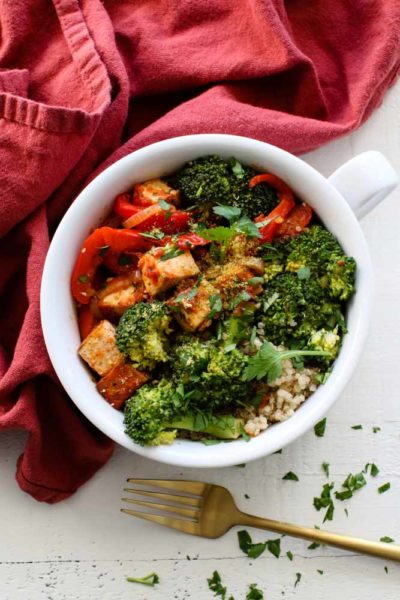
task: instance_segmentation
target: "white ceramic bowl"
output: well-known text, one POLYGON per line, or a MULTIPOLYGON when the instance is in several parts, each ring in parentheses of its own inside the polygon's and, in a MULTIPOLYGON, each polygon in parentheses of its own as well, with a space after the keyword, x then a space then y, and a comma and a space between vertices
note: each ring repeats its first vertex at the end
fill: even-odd
POLYGON ((247 462, 272 453, 296 439, 322 418, 341 393, 353 372, 365 342, 371 311, 373 291, 373 279, 370 259, 365 239, 356 217, 362 216, 387 195, 397 184, 396 174, 383 156, 377 152, 368 152, 354 158, 327 179, 300 159, 274 146, 248 138, 218 134, 205 134, 173 138, 143 148, 123 158, 105 170, 82 191, 65 215, 54 236, 46 259, 41 288, 41 319, 47 350, 60 380, 70 397, 89 420, 116 442, 139 454, 161 462, 190 467, 222 467, 247 462), (189 160, 207 154, 218 154, 225 158, 232 156, 262 172, 272 172, 285 180, 298 196, 313 207, 326 226, 339 240, 347 254, 353 256, 357 262, 357 291, 348 309, 348 332, 330 378, 286 421, 272 426, 259 436, 248 443, 242 440, 211 446, 185 440, 177 440, 171 445, 152 448, 137 446, 124 432, 123 415, 111 407, 97 391, 90 373, 78 356, 77 351, 80 341, 75 308, 70 292, 70 277, 73 266, 82 243, 92 228, 100 224, 111 208, 115 196, 131 187, 134 183, 171 173, 189 160))

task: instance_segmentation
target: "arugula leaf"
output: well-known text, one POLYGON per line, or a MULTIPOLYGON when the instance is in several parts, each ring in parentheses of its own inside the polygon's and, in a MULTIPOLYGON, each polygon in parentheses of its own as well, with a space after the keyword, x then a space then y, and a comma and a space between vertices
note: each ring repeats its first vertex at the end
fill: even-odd
POLYGON ((287 473, 281 478, 284 480, 288 480, 297 481, 298 483, 299 479, 297 475, 294 472, 290 471, 287 473))
POLYGON ((393 543, 395 540, 392 538, 388 536, 384 536, 380 538, 380 541, 384 543, 393 543))
POLYGON ((387 482, 378 488, 378 493, 380 494, 384 493, 389 490, 391 486, 390 482, 387 482))
POLYGON ((280 377, 282 373, 282 361, 298 356, 321 356, 329 354, 325 351, 289 350, 276 350, 269 341, 265 341, 256 354, 250 357, 246 368, 243 375, 243 381, 249 381, 255 379, 259 380, 266 377, 269 384, 280 377))
POLYGON ((249 590, 246 596, 246 600, 262 600, 264 599, 264 595, 262 591, 257 588, 256 584, 250 584, 249 590))
POLYGON ((323 437, 325 433, 326 427, 326 423, 327 419, 325 418, 320 421, 314 426, 314 432, 317 437, 323 437))
POLYGON ((128 577, 126 579, 128 582, 137 583, 145 585, 152 587, 156 584, 160 582, 159 577, 156 573, 153 572, 142 578, 128 577))

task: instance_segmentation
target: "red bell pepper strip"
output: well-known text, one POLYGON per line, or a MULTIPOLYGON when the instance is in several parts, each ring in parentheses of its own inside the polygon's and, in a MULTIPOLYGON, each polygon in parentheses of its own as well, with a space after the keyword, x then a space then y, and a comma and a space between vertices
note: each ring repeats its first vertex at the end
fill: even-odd
POLYGON ((302 231, 308 225, 311 220, 313 213, 312 207, 304 203, 296 206, 290 213, 287 218, 279 227, 277 231, 277 237, 291 236, 296 235, 302 231))
POLYGON ((124 193, 118 195, 115 199, 113 208, 115 213, 124 219, 129 219, 133 215, 142 210, 142 207, 134 206, 131 201, 131 195, 128 193, 124 193))
POLYGON ((198 234, 194 233, 188 233, 179 236, 175 243, 177 247, 183 250, 187 250, 193 248, 193 247, 204 246, 211 243, 210 241, 205 239, 198 234))
POLYGON ((142 225, 147 224, 148 221, 158 215, 165 216, 165 212, 161 206, 157 204, 154 204, 144 208, 141 206, 140 210, 131 216, 123 222, 123 227, 129 229, 133 228, 138 229, 142 225))
POLYGON ((271 174, 261 174, 252 178, 249 183, 249 189, 263 182, 268 184, 276 190, 280 201, 278 205, 266 216, 260 215, 254 220, 258 223, 263 223, 265 220, 265 225, 260 228, 261 242, 266 243, 272 241, 283 221, 295 207, 295 203, 292 191, 287 184, 278 177, 271 174))
POLYGON ((97 325, 98 321, 92 312, 90 306, 86 304, 87 305, 80 306, 78 312, 78 323, 81 339, 82 341, 89 335, 93 328, 97 325))
POLYGON ((93 286, 93 279, 97 268, 103 261, 103 257, 110 248, 114 253, 131 252, 144 252, 152 247, 153 242, 143 237, 139 232, 135 232, 131 230, 116 229, 109 227, 101 227, 92 232, 85 241, 78 255, 71 277, 71 289, 73 297, 82 304, 88 304, 91 298, 95 293, 93 286))
POLYGON ((176 210, 173 206, 170 210, 166 211, 157 205, 153 205, 144 209, 123 223, 124 227, 134 228, 134 230, 139 231, 146 232, 152 229, 158 229, 167 234, 175 234, 187 230, 189 227, 191 216, 188 212, 176 210))

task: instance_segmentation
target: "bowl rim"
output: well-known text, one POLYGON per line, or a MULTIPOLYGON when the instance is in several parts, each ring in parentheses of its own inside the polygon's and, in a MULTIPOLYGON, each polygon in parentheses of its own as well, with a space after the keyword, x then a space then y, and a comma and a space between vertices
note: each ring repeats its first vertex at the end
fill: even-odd
MULTIPOLYGON (((228 466, 251 461, 270 454, 289 444, 314 426, 327 412, 341 393, 352 375, 359 359, 367 336, 372 309, 373 287, 373 272, 367 244, 360 226, 350 206, 332 184, 320 173, 301 159, 276 146, 246 137, 223 134, 195 134, 166 139, 133 151, 109 166, 94 178, 79 194, 66 212, 52 239, 45 262, 41 284, 40 305, 42 328, 48 353, 59 380, 70 397, 83 414, 100 430, 120 445, 145 457, 161 462, 178 466, 204 468, 228 466), (106 179, 124 172, 131 167, 131 163, 140 160, 150 160, 152 155, 160 151, 171 152, 179 148, 190 148, 204 145, 239 144, 242 148, 265 154, 273 155, 285 165, 288 175, 294 173, 307 179, 334 199, 346 223, 363 260, 363 271, 362 284, 356 293, 356 306, 350 309, 355 315, 354 327, 346 335, 341 351, 327 383, 319 387, 302 406, 310 405, 310 398, 318 398, 307 412, 307 419, 298 418, 300 407, 290 419, 273 426, 249 443, 239 440, 216 446, 208 446, 187 440, 176 440, 171 446, 143 447, 136 444, 125 434, 122 427, 110 422, 91 405, 77 387, 77 377, 73 367, 65 365, 65 350, 55 334, 61 322, 53 306, 54 298, 52 291, 58 267, 62 262, 64 245, 71 227, 81 212, 87 212, 91 200, 106 179), (188 444, 198 449, 190 451, 188 444)), ((95 393, 105 402, 96 389, 92 382, 95 393)), ((198 152, 197 157, 205 153, 198 152)))

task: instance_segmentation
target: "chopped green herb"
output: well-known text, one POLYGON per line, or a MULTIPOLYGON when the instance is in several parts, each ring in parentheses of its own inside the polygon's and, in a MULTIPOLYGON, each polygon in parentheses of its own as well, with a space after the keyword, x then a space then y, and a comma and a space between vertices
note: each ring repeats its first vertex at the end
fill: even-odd
POLYGON ((314 542, 312 543, 308 546, 309 551, 310 550, 313 550, 318 548, 322 545, 319 543, 314 542))
POLYGON ((353 425, 351 428, 354 430, 359 430, 363 429, 362 425, 360 424, 356 425, 353 425))
POLYGON ((315 425, 314 428, 315 435, 318 437, 323 437, 325 433, 326 427, 326 423, 327 419, 325 418, 324 418, 315 425))
POLYGON ((152 587, 156 584, 160 582, 159 577, 156 573, 153 572, 142 578, 128 577, 126 579, 128 582, 137 583, 145 585, 152 587))
POLYGON ((378 493, 380 494, 384 493, 389 490, 391 486, 390 482, 387 482, 378 488, 378 493))
POLYGON ((222 304, 222 300, 219 294, 217 293, 209 296, 209 299, 210 311, 207 317, 209 319, 211 319, 222 310, 223 306, 222 304))
POLYGON ((164 232, 155 230, 156 231, 148 232, 141 232, 142 237, 148 238, 151 239, 155 239, 160 240, 164 238, 165 236, 164 232))
POLYGON ((282 454, 282 449, 276 451, 272 454, 282 454))
POLYGON ((184 251, 176 246, 172 246, 172 248, 168 249, 163 254, 160 258, 161 261, 166 261, 177 257, 185 253, 184 252, 184 251))
POLYGON ((344 508, 344 511, 346 515, 346 517, 348 517, 348 513, 349 515, 347 508, 344 508))
POLYGON ((326 462, 323 462, 322 464, 322 468, 324 472, 325 473, 327 478, 329 478, 329 468, 330 464, 326 462))
POLYGON ((248 284, 253 285, 262 284, 264 281, 263 277, 262 277, 257 276, 253 277, 248 280, 248 284))
POLYGON ((244 290, 240 292, 233 298, 233 299, 230 304, 229 307, 230 310, 234 310, 242 302, 246 302, 251 299, 251 295, 246 291, 244 290))
POLYGON ((80 278, 78 278, 81 283, 85 283, 88 282, 89 278, 89 276, 87 274, 83 274, 78 277, 80 278))
POLYGON ((100 256, 104 256, 106 254, 110 247, 110 245, 104 245, 99 248, 99 254, 100 256))
MULTIPOLYGON (((210 590, 214 592, 215 596, 220 596, 222 600, 225 600, 227 591, 227 588, 222 585, 221 578, 218 571, 214 571, 213 576, 207 579, 208 585, 210 590)), ((228 600, 234 600, 231 595, 228 600)))
POLYGON ((385 565, 384 569, 387 574, 388 572, 388 567, 386 566, 385 565))
POLYGON ((373 433, 377 433, 381 431, 381 428, 379 427, 373 427, 372 429, 373 433))
POLYGON ((250 496, 246 493, 245 492, 244 496, 246 499, 250 499, 250 496))
POLYGON ((317 569, 317 572, 321 575, 325 574, 324 573, 324 571, 322 570, 317 569))
POLYGON ((375 463, 367 463, 364 468, 364 473, 368 473, 368 469, 370 469, 370 473, 372 477, 376 477, 379 473, 379 470, 375 463))
POLYGON ((302 574, 298 572, 297 574, 296 572, 296 581, 295 579, 294 587, 296 587, 300 581, 302 576, 302 574))
POLYGON ((262 591, 257 588, 256 584, 250 584, 249 590, 246 596, 246 600, 262 600, 264 599, 264 595, 262 591))
POLYGON ((245 176, 245 172, 242 166, 238 160, 233 157, 229 160, 229 164, 231 168, 233 173, 236 177, 236 178, 241 179, 245 176))
POLYGON ((279 558, 281 551, 280 542, 280 538, 272 540, 268 540, 262 543, 253 543, 250 535, 246 530, 238 531, 238 536, 239 546, 241 550, 251 558, 258 558, 266 549, 277 558, 279 558))
POLYGON ((319 511, 323 508, 326 508, 327 510, 324 517, 323 522, 327 520, 332 520, 334 512, 334 506, 333 501, 331 497, 331 492, 335 483, 328 483, 324 485, 320 497, 314 497, 313 504, 317 511, 319 511))
POLYGON ((238 464, 234 466, 240 468, 244 468, 246 467, 246 463, 241 463, 243 464, 238 464))
POLYGON ((392 538, 388 536, 384 536, 380 538, 380 542, 387 543, 393 543, 395 540, 392 538))
POLYGON ((303 267, 302 267, 297 271, 297 275, 298 279, 303 280, 309 279, 311 272, 310 268, 306 266, 303 267))
POLYGON ((291 561, 293 561, 293 555, 291 551, 287 551, 286 556, 287 554, 288 559, 291 561))
POLYGON ((348 499, 352 497, 355 491, 364 487, 367 483, 365 479, 364 474, 361 472, 354 475, 350 473, 342 484, 343 491, 335 492, 335 496, 337 500, 343 501, 348 499))
POLYGON ((235 223, 235 227, 237 232, 245 234, 248 238, 260 238, 261 235, 257 226, 250 218, 243 216, 235 223))
POLYGON ((282 362, 287 359, 297 356, 309 355, 320 356, 328 354, 322 351, 288 350, 281 351, 274 348, 272 344, 267 341, 265 341, 257 353, 249 358, 248 364, 244 372, 243 381, 249 381, 255 379, 259 380, 266 377, 269 384, 280 377, 282 373, 282 362))
POLYGON ((281 478, 284 480, 300 481, 297 475, 294 472, 290 471, 287 473, 281 478))

